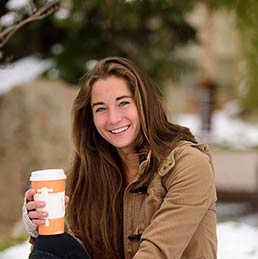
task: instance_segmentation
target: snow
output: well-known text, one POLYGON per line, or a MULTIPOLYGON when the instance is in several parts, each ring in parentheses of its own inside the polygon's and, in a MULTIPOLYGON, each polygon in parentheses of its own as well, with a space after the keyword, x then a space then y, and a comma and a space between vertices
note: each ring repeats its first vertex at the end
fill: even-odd
MULTIPOLYGON (((232 216, 224 222, 218 222, 217 228, 218 238, 218 259, 258 259, 258 215, 252 215, 248 217, 234 217, 232 216), (236 218, 236 220, 231 219, 236 218)), ((223 145, 227 145, 239 149, 244 149, 258 146, 258 124, 245 123, 238 118, 227 108, 215 112, 213 120, 214 127, 211 136, 212 142, 223 145)), ((48 68, 50 64, 49 61, 45 61, 33 56, 19 60, 4 69, 0 68, 0 94, 3 94, 16 85, 30 81, 36 78, 48 68)), ((28 240, 22 244, 11 247, 0 253, 0 259, 23 259, 28 258, 30 247, 28 240)), ((181 114, 176 122, 192 128, 191 129, 196 135, 200 135, 199 118, 197 114, 181 114)), ((224 211, 227 207, 233 215, 235 211, 227 205, 224 207, 219 206, 218 212, 224 211)), ((241 212, 235 210, 236 215, 241 212)))
POLYGON ((13 12, 8 12, 8 13, 0 17, 0 25, 4 27, 7 27, 13 24, 14 24, 15 20, 16 22, 17 17, 17 13, 13 12))
POLYGON ((30 250, 30 245, 28 241, 23 243, 12 247, 5 250, 6 251, 0 252, 0 259, 18 259, 16 258, 23 259, 28 259, 28 257, 30 250))
POLYGON ((25 7, 29 4, 29 0, 9 0, 6 5, 7 8, 11 10, 21 9, 21 8, 25 7))
MULTIPOLYGON (((226 106, 223 110, 218 110, 214 112, 212 122, 212 130, 210 134, 209 141, 211 143, 223 146, 232 148, 238 150, 243 150, 258 147, 258 123, 253 123, 253 124, 242 121, 241 119, 227 112, 226 106)), ((195 114, 180 114, 177 119, 177 123, 185 126, 190 128, 193 133, 201 139, 200 120, 199 115, 195 114)))
POLYGON ((61 8, 54 14, 56 18, 60 20, 64 20, 68 18, 70 14, 70 11, 69 10, 64 8, 61 8))
POLYGON ((218 259, 258 259, 258 229, 243 223, 233 222, 226 222, 218 225, 218 231, 217 229, 218 239, 218 259))
POLYGON ((41 60, 35 56, 30 56, 8 65, 4 67, 0 67, 0 95, 3 94, 15 86, 21 84, 31 81, 35 79, 48 69, 51 63, 50 61, 41 60))

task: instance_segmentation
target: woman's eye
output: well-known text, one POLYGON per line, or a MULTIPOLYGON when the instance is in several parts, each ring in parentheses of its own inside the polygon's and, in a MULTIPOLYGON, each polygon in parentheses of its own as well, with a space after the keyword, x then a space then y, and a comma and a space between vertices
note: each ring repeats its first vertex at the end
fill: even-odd
POLYGON ((100 107, 96 109, 95 112, 101 112, 105 110, 105 108, 104 107, 100 107))
POLYGON ((125 106, 129 104, 129 102, 127 101, 123 101, 119 103, 119 106, 125 106))

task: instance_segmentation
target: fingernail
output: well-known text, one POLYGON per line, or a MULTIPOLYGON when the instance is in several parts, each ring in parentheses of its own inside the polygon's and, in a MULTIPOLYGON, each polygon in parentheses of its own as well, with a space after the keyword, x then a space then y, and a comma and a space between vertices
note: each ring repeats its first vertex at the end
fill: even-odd
POLYGON ((45 224, 45 220, 40 220, 40 224, 42 225, 45 224))
POLYGON ((45 206, 45 203, 44 202, 40 202, 39 204, 41 207, 45 206))

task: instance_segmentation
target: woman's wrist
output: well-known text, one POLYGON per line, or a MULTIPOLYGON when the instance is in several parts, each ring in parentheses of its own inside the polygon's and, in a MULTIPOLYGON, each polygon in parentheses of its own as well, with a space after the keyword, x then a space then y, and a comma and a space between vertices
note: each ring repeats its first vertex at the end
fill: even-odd
POLYGON ((32 223, 31 219, 29 218, 28 211, 26 207, 26 204, 27 202, 25 197, 22 211, 23 221, 26 232, 32 237, 35 238, 37 238, 39 234, 38 233, 37 227, 36 225, 32 223))

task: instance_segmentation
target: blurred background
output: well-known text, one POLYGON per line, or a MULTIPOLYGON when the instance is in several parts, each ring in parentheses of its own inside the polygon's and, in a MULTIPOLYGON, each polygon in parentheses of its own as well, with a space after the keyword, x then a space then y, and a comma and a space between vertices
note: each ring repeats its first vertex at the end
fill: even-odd
POLYGON ((70 113, 73 100, 80 86, 80 79, 98 60, 108 56, 122 56, 131 59, 150 75, 162 97, 170 121, 189 127, 201 142, 208 142, 213 153, 218 197, 218 223, 219 259, 252 259, 258 257, 258 76, 258 17, 255 12, 258 8, 258 1, 233 0, 47 0, 1 0, 0 5, 0 259, 27 258, 29 247, 21 220, 21 212, 24 194, 29 185, 29 176, 31 171, 44 168, 69 168, 73 149, 71 141, 70 124, 70 113))

